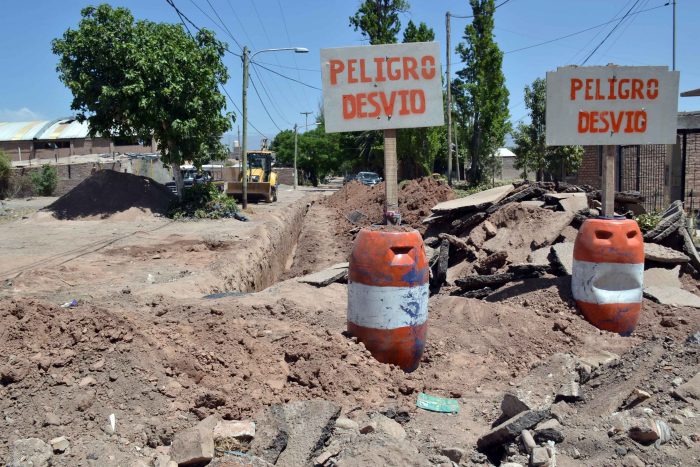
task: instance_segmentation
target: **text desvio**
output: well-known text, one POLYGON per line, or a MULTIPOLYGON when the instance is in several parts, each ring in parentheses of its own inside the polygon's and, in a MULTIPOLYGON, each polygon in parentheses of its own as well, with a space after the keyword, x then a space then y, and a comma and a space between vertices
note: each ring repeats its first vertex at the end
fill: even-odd
MULTIPOLYGON (((570 78, 569 99, 573 101, 612 101, 616 100, 629 101, 657 100, 660 91, 659 80, 655 78, 646 79, 632 78, 613 78, 606 79, 590 78, 586 79, 570 78)), ((616 133, 620 132, 629 133, 644 133, 647 129, 647 112, 643 107, 629 110, 606 110, 598 111, 579 110, 577 132, 582 133, 616 133)))
POLYGON ((395 56, 339 60, 335 59, 329 60, 329 80, 331 86, 353 84, 399 82, 407 84, 402 89, 387 91, 380 90, 368 92, 347 93, 342 95, 342 115, 344 120, 387 117, 420 114, 426 113, 426 96, 423 89, 410 87, 410 82, 434 80, 438 75, 436 64, 436 58, 432 55, 424 55, 419 57, 411 56, 395 56))

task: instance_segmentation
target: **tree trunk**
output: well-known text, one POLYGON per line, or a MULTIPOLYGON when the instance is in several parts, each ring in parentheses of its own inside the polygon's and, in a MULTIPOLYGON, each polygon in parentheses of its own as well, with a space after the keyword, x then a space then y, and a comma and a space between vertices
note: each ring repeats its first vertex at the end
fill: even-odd
POLYGON ((471 145, 471 157, 470 178, 473 183, 477 184, 481 182, 481 167, 479 163, 479 153, 480 131, 479 125, 475 122, 477 122, 478 114, 475 118, 475 121, 473 129, 471 145))
POLYGON ((177 191, 177 197, 181 203, 184 191, 184 182, 182 177, 182 173, 181 173, 179 164, 172 164, 173 178, 175 182, 177 191))

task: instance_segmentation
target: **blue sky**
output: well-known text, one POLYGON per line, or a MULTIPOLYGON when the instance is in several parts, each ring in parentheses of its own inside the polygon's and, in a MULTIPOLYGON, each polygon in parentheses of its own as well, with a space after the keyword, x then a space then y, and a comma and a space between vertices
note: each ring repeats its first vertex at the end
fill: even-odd
MULTIPOLYGON (((655 65, 672 65, 672 8, 664 0, 510 0, 496 12, 496 40, 505 52, 503 68, 510 93, 511 118, 514 122, 527 116, 523 100, 523 86, 559 66, 580 63, 614 26, 616 22, 546 45, 515 52, 510 51, 586 29, 620 17, 637 1, 635 11, 661 7, 629 17, 607 40, 586 64, 655 65)), ((213 23, 216 18, 210 3, 239 42, 255 50, 272 47, 301 46, 311 50, 307 55, 287 52, 259 54, 256 59, 275 71, 320 88, 319 48, 366 44, 348 24, 348 19, 358 7, 360 0, 184 0, 175 0, 176 5, 198 26, 212 29, 234 50, 238 48, 222 27, 213 23)), ((56 57, 51 54, 50 41, 78 23, 82 7, 98 3, 81 0, 3 0, 3 26, 0 31, 0 120, 50 119, 70 115, 70 93, 59 81, 55 71, 56 57)), ((271 117, 267 114, 251 85, 249 95, 249 122, 271 138, 280 130, 304 123, 303 111, 317 111, 321 96, 320 92, 261 69, 251 75, 271 117)), ((677 0, 677 67, 681 72, 681 91, 700 87, 700 66, 697 31, 700 20, 700 0, 677 0)), ((445 11, 468 16, 472 12, 466 0, 409 0, 412 10, 401 17, 402 24, 424 21, 435 30, 437 39, 445 48, 445 11)), ((111 5, 128 7, 137 18, 168 22, 179 22, 176 12, 163 0, 113 0, 111 5)), ((228 54, 225 58, 231 77, 226 87, 240 108, 241 60, 228 54)), ((452 18, 452 46, 460 40, 468 20, 452 18)), ((680 98, 679 109, 700 110, 700 98, 680 98)), ((251 127, 251 145, 256 145, 260 137, 251 127)), ((462 67, 457 56, 453 54, 453 72, 462 67)))

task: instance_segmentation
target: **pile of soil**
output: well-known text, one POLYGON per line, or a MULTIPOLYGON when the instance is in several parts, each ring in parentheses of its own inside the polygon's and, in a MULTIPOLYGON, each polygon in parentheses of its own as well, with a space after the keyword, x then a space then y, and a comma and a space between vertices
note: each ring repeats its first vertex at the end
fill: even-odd
POLYGON ((92 175, 46 208, 50 212, 57 218, 67 220, 96 216, 102 218, 106 218, 116 213, 122 212, 135 208, 152 213, 166 214, 174 197, 168 188, 149 178, 110 170, 101 170, 92 175))
MULTIPOLYGON (((335 210, 344 221, 338 227, 342 233, 354 226, 344 217, 356 210, 366 216, 356 221, 354 225, 365 226, 382 223, 385 198, 385 186, 383 182, 372 187, 368 187, 356 181, 346 184, 343 188, 326 199, 324 203, 335 210)), ((401 183, 398 194, 399 204, 403 224, 409 225, 423 233, 425 228, 421 221, 432 213, 430 209, 441 202, 455 198, 455 194, 445 181, 431 177, 425 177, 401 183)))

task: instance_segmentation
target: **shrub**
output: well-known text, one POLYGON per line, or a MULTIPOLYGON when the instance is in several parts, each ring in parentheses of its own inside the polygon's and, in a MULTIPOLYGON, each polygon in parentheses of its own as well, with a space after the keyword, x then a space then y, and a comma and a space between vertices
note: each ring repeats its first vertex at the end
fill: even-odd
POLYGON ((12 168, 10 159, 4 153, 0 151, 0 200, 10 195, 10 181, 12 173, 12 168))
POLYGON ((56 168, 47 164, 44 165, 38 170, 31 173, 31 179, 38 194, 42 196, 50 196, 55 192, 58 182, 58 176, 56 168))
POLYGON ((176 220, 185 218, 204 219, 216 219, 233 217, 234 213, 238 212, 238 207, 234 199, 228 196, 218 189, 216 185, 208 183, 204 184, 196 184, 189 188, 185 189, 181 203, 176 200, 170 211, 168 216, 176 220))
POLYGON ((641 215, 634 217, 639 226, 641 231, 645 233, 655 228, 661 219, 661 214, 657 212, 650 212, 652 213, 639 214, 641 215))

